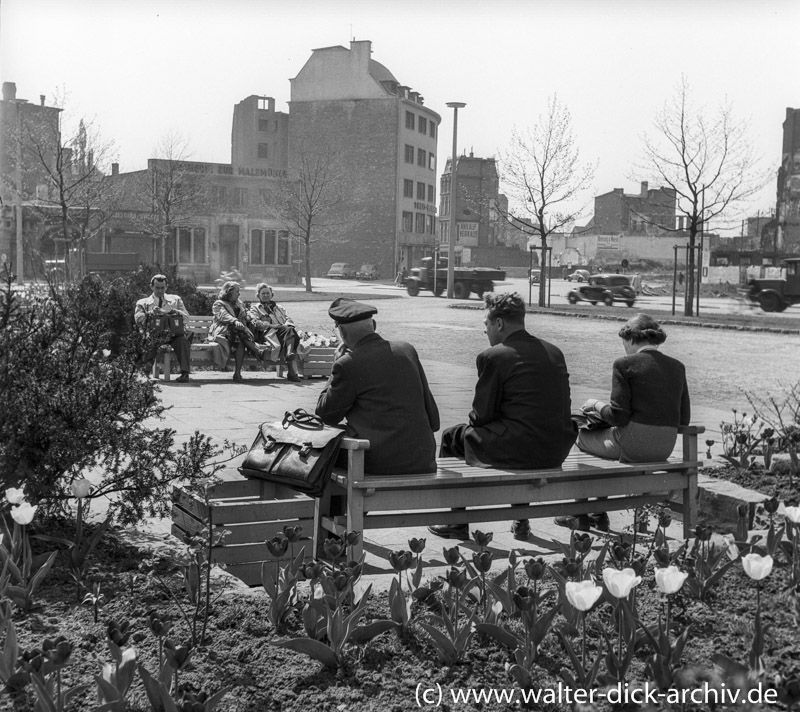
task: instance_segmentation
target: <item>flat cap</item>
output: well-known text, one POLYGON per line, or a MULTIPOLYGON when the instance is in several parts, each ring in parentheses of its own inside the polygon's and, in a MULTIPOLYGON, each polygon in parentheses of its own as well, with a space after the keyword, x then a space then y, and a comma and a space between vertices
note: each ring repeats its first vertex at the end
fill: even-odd
POLYGON ((370 305, 346 298, 340 297, 332 302, 328 310, 329 316, 336 322, 342 324, 355 322, 370 318, 379 311, 375 307, 370 305))

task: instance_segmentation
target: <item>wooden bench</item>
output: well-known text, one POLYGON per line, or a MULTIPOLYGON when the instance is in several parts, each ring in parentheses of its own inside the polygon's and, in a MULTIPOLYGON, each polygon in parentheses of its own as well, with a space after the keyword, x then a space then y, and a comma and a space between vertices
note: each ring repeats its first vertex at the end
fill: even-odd
MULTIPOLYGON (((697 472, 702 463, 698 460, 697 435, 705 431, 704 426, 689 426, 678 429, 683 439, 682 458, 660 462, 627 464, 597 458, 583 453, 571 454, 560 468, 523 471, 478 468, 455 458, 439 458, 436 474, 393 476, 364 476, 364 453, 370 446, 367 440, 345 438, 342 446, 348 453, 348 470, 335 470, 331 483, 315 506, 314 551, 319 552, 323 538, 329 533, 340 535, 347 531, 448 524, 492 522, 630 509, 667 500, 682 516, 684 537, 689 537, 697 517, 697 472), (607 497, 599 504, 592 499, 607 497), (529 502, 526 506, 514 503, 529 502)), ((353 552, 356 559, 360 557, 363 545, 359 544, 353 552)))
MULTIPOLYGON (((206 341, 213 317, 209 316, 190 315, 185 321, 185 329, 194 334, 190 355, 192 366, 215 364, 214 354, 221 349, 219 344, 206 341)), ((334 358, 335 347, 312 347, 298 362, 298 369, 306 378, 317 377, 327 378, 330 374, 334 358)), ((173 350, 167 345, 154 361, 151 375, 157 379, 162 371, 165 381, 169 381, 172 361, 178 361, 173 350)), ((275 367, 280 377, 286 364, 283 359, 276 361, 261 361, 249 354, 245 355, 244 364, 262 369, 268 367, 275 367)), ((233 359, 232 353, 229 361, 233 359)))

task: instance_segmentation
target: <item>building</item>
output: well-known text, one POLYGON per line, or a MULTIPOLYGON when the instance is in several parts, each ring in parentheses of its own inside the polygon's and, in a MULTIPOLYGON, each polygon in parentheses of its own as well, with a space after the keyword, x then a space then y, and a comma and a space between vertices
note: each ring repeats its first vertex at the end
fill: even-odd
POLYGON ((291 99, 289 105, 289 173, 297 176, 302 157, 311 154, 327 156, 336 161, 338 190, 343 205, 335 219, 325 220, 312 252, 313 273, 322 274, 334 262, 375 263, 385 277, 404 267, 411 267, 432 250, 436 233, 436 195, 437 141, 441 115, 424 105, 424 96, 398 81, 386 67, 372 59, 371 41, 354 41, 348 47, 335 46, 316 49, 291 83, 291 99))
POLYGON ((788 254, 800 254, 800 109, 787 108, 783 128, 782 155, 777 182, 777 225, 776 246, 778 251, 788 254))
POLYGON ((582 231, 588 234, 653 235, 668 235, 676 227, 676 214, 677 202, 674 189, 665 188, 650 189, 647 182, 642 182, 639 194, 625 194, 622 188, 616 188, 609 192, 595 197, 593 218, 582 231))
POLYGON ((31 256, 38 246, 38 236, 42 231, 39 207, 44 210, 48 188, 48 166, 53 167, 57 153, 51 148, 55 145, 44 140, 53 129, 59 125, 60 109, 46 105, 44 94, 37 105, 16 97, 16 84, 12 82, 3 82, 0 106, 0 202, 0 255, 4 255, 11 270, 24 275, 31 275, 31 256), (18 258, 18 246, 23 246, 22 253, 28 253, 26 268, 18 258), (34 157, 33 142, 43 149, 42 159, 34 157))

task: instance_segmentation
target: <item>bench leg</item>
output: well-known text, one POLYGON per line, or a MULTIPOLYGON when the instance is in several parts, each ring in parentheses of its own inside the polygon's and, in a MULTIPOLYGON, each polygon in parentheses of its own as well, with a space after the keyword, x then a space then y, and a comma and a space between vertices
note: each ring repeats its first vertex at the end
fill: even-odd
POLYGON ((364 529, 364 501, 363 490, 354 488, 353 483, 364 478, 364 450, 348 450, 348 479, 346 513, 347 517, 347 531, 360 532, 359 542, 353 548, 353 560, 358 561, 362 558, 363 551, 364 529))
POLYGON ((688 487, 683 493, 683 528, 684 538, 687 539, 693 536, 693 530, 697 522, 698 492, 698 477, 697 470, 692 470, 688 475, 688 487))
POLYGON ((163 367, 164 381, 170 381, 171 363, 171 354, 168 350, 164 355, 163 367))

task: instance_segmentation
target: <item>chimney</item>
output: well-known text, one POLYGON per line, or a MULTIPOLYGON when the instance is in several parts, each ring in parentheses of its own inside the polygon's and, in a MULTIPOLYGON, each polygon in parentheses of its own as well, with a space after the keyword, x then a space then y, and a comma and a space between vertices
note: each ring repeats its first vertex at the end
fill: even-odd
POLYGON ((44 94, 40 95, 40 104, 43 108, 45 105, 45 98, 46 98, 44 94))
POLYGON ((371 56, 371 41, 367 40, 355 41, 357 40, 352 40, 350 44, 351 56, 356 58, 356 64, 361 67, 368 69, 371 56))
POLYGON ((647 200, 648 196, 648 182, 646 181, 642 181, 641 184, 640 196, 642 200, 647 200))
POLYGON ((2 89, 2 96, 4 101, 12 101, 16 99, 16 84, 13 82, 3 82, 2 89))
POLYGON ((115 162, 114 161, 111 165, 112 172, 112 176, 118 176, 119 174, 119 163, 115 162))

